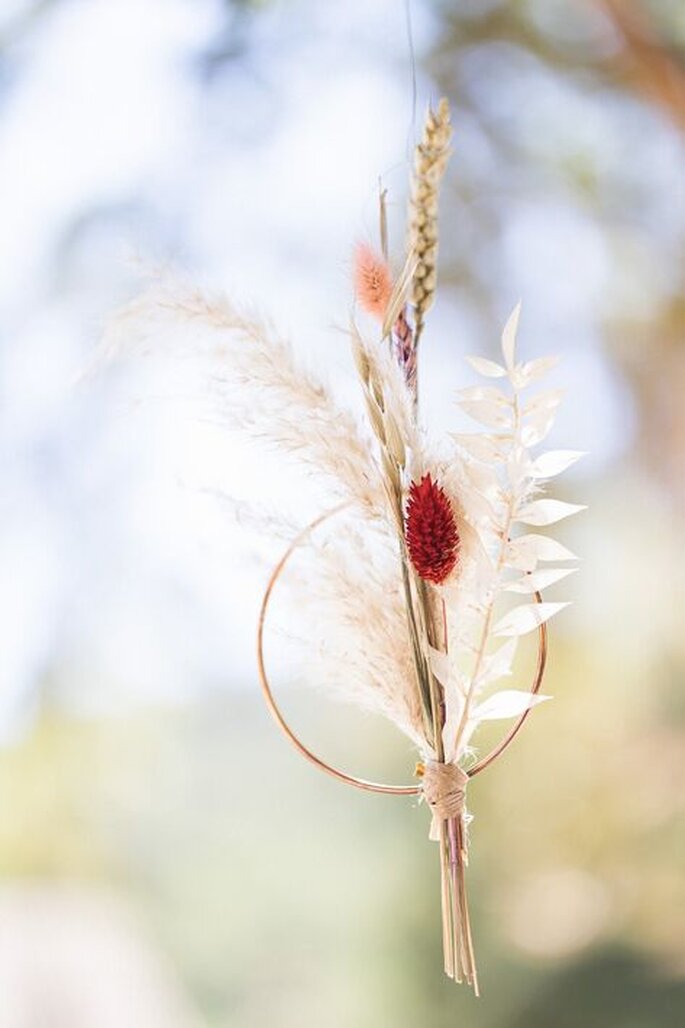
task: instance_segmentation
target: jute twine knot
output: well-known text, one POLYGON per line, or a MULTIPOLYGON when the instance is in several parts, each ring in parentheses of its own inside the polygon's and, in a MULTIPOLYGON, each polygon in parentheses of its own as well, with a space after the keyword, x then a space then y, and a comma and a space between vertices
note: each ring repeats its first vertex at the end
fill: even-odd
POLYGON ((464 811, 466 788, 469 779, 467 774, 457 764, 436 762, 431 760, 425 763, 422 780, 423 784, 423 795, 435 818, 442 821, 463 816, 464 811))

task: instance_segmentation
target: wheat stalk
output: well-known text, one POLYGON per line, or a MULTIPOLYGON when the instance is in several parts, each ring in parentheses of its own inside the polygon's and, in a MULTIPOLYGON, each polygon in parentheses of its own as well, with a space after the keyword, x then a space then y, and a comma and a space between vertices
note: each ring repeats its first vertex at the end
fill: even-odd
POLYGON ((436 287, 436 271, 438 247, 438 202, 440 186, 451 151, 449 145, 452 133, 449 117, 449 104, 446 98, 441 98, 436 111, 429 108, 421 141, 416 145, 409 211, 408 252, 414 255, 416 262, 412 284, 412 301, 414 305, 415 326, 414 331, 414 348, 418 346, 426 315, 434 302, 436 287))

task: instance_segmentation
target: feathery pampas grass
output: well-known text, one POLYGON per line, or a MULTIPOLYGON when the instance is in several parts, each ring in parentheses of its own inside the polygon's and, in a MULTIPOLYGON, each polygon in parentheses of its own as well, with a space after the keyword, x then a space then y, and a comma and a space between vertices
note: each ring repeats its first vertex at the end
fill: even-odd
POLYGON ((207 370, 205 399, 208 417, 277 447, 332 483, 337 494, 353 501, 373 516, 380 516, 385 506, 379 470, 369 455, 369 443, 350 413, 338 406, 325 385, 296 363, 291 346, 263 319, 236 309, 226 297, 187 285, 179 280, 167 279, 156 284, 113 316, 105 331, 102 352, 105 360, 117 355, 154 353, 204 360, 207 370))
POLYGON ((420 747, 423 736, 421 707, 414 685, 411 649, 406 626, 406 618, 393 550, 389 547, 387 539, 378 539, 376 547, 369 547, 366 533, 348 532, 316 550, 313 566, 308 567, 307 586, 299 595, 306 602, 305 623, 316 623, 319 644, 308 651, 308 674, 313 680, 323 682, 341 698, 387 717, 416 745, 420 747))
MULTIPOLYGON (((407 249, 394 276, 387 258, 387 232, 382 195, 380 258, 369 244, 359 244, 354 255, 354 289, 358 303, 377 328, 368 339, 352 317, 348 335, 366 410, 368 434, 334 400, 325 386, 296 363, 290 345, 259 317, 238 310, 227 300, 174 281, 160 282, 114 317, 105 336, 105 353, 171 352, 205 361, 209 414, 219 422, 275 445, 327 480, 349 514, 336 507, 335 532, 322 543, 307 529, 296 538, 270 578, 259 621, 259 673, 268 704, 284 732, 312 762, 345 781, 381 791, 419 792, 432 812, 431 837, 439 843, 445 972, 479 991, 465 885, 468 820, 464 798, 469 777, 490 764, 515 735, 531 709, 545 698, 538 694, 546 653, 546 622, 566 605, 542 600, 541 592, 571 573, 572 553, 549 536, 538 532, 583 508, 546 496, 546 485, 582 455, 574 451, 533 452, 548 435, 561 397, 556 390, 529 391, 555 363, 549 358, 520 361, 515 350, 520 308, 515 308, 502 333, 500 360, 472 356, 468 363, 486 382, 460 389, 456 403, 483 428, 477 433, 452 435, 438 452, 419 425, 416 383, 417 345, 436 290, 438 191, 446 168, 451 132, 447 100, 428 113, 412 179, 407 249), (307 666, 313 677, 349 701, 379 711, 405 733, 418 748, 420 783, 413 787, 374 786, 332 769, 300 744, 276 707, 263 664, 262 636, 269 597, 294 549, 306 542, 314 556, 305 576, 295 582, 298 612, 309 619, 307 666), (540 636, 538 669, 532 689, 501 688, 501 681, 511 675, 519 638, 534 631, 540 636), (480 725, 495 719, 512 724, 501 745, 476 763, 474 740, 480 725)), ((263 526, 278 535, 279 519, 268 517, 263 526)))

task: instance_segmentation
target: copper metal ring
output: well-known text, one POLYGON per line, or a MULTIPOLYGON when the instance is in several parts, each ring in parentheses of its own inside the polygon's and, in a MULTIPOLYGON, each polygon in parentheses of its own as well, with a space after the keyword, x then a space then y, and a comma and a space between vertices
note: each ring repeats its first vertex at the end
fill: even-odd
MULTIPOLYGON (((294 552, 318 526, 350 506, 349 502, 344 502, 319 516, 301 531, 290 544, 273 570, 263 596, 259 614, 257 636, 257 662, 260 684, 268 710, 290 743, 309 761, 320 770, 345 783, 366 791, 397 795, 418 795, 423 787, 419 784, 400 786, 372 782, 347 773, 326 762, 306 747, 288 724, 275 700, 266 671, 264 655, 264 633, 268 606, 275 586, 294 552)), ((529 707, 518 718, 500 742, 487 754, 466 772, 470 778, 481 772, 503 753, 518 733, 530 712, 529 707)), ((530 692, 535 695, 541 686, 547 659, 547 631, 544 623, 538 627, 538 654, 536 670, 530 692)), ((542 602, 541 593, 535 592, 535 598, 538 603, 542 602)))

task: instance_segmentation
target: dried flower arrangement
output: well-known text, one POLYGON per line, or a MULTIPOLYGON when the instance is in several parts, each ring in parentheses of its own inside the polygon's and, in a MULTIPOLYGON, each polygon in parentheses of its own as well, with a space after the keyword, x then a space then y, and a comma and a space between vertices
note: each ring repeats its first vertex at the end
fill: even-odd
POLYGON ((549 433, 561 395, 556 390, 526 393, 556 362, 553 358, 517 361, 518 306, 503 329, 500 362, 473 356, 468 363, 487 380, 501 380, 507 388, 486 384, 461 389, 457 402, 486 431, 451 436, 445 449, 436 454, 418 423, 417 357, 419 341, 436 292, 438 194, 450 151, 451 127, 446 99, 427 118, 412 177, 407 248, 401 271, 393 275, 388 257, 384 196, 381 200, 380 253, 361 243, 354 254, 354 286, 358 305, 374 327, 372 339, 352 317, 349 333, 376 453, 351 415, 337 405, 324 385, 298 367, 288 344, 257 318, 242 314, 224 299, 176 284, 155 287, 116 316, 106 333, 111 348, 149 347, 155 341, 211 358, 211 394, 214 416, 292 453, 336 488, 341 501, 297 534, 272 573, 263 599, 258 626, 258 662, 261 684, 269 709, 290 741, 310 762, 343 782, 381 793, 421 796, 432 813, 430 837, 439 843, 445 972, 479 991, 466 896, 467 831, 466 791, 469 780, 493 763, 515 737, 532 708, 546 698, 539 694, 546 661, 546 622, 567 604, 542 601, 541 591, 571 573, 573 554, 549 536, 527 531, 552 524, 584 508, 544 496, 544 484, 582 456, 574 451, 531 452, 549 433), (319 524, 346 511, 334 544, 317 551, 316 580, 309 583, 319 625, 330 628, 332 644, 320 654, 319 678, 351 700, 381 712, 412 740, 418 750, 417 783, 399 786, 370 783, 332 767, 306 747, 285 720, 275 700, 265 666, 264 636, 271 595, 295 550, 312 539, 319 524), (511 673, 519 637, 537 631, 539 659, 528 689, 500 689, 496 685, 511 673), (477 760, 471 743, 478 725, 499 718, 512 723, 493 751, 477 760), (334 643, 343 635, 344 660, 334 643), (385 558, 377 559, 379 539, 385 558))

